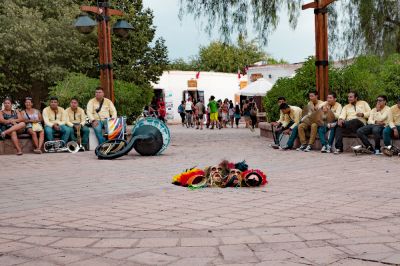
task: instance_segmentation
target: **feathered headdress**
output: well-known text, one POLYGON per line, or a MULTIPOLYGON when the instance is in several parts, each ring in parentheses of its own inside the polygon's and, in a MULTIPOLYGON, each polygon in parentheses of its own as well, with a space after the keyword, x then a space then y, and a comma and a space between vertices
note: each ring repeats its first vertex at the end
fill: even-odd
POLYGON ((187 170, 184 172, 174 176, 173 179, 172 183, 176 185, 183 186, 187 186, 192 184, 192 182, 196 180, 196 177, 201 176, 205 177, 205 172, 201 169, 196 168, 192 168, 192 169, 187 170), (188 183, 190 179, 190 184, 188 183))

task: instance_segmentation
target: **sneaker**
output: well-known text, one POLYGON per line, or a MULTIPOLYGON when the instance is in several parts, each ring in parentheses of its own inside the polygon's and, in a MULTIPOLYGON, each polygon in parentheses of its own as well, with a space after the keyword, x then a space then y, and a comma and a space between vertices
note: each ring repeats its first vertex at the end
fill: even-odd
POLYGON ((327 145, 324 145, 321 150, 321 153, 327 153, 327 145))
POLYGON ((376 155, 382 155, 383 153, 378 149, 376 149, 374 153, 376 155))
POLYGON ((326 145, 326 153, 331 153, 331 151, 332 147, 330 145, 326 145))
POLYGON ((307 145, 307 146, 304 150, 304 152, 310 152, 312 150, 312 146, 311 145, 307 145))
POLYGON ((306 149, 307 145, 303 144, 298 148, 297 147, 296 151, 304 151, 306 149))
POLYGON ((337 155, 343 153, 343 150, 341 149, 335 149, 334 154, 337 155))
POLYGON ((279 144, 271 144, 270 147, 272 147, 274 149, 279 149, 280 145, 279 147, 279 144))
POLYGON ((291 150, 292 148, 288 146, 285 147, 281 148, 283 147, 279 147, 280 150, 287 151, 291 150))

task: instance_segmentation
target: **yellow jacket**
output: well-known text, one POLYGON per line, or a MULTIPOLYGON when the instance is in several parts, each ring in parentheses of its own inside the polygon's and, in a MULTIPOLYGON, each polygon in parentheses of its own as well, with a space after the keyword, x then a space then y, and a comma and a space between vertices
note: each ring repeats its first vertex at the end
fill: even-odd
POLYGON ((88 102, 87 107, 87 117, 88 115, 90 121, 97 120, 104 120, 111 117, 113 118, 117 118, 117 113, 116 109, 114 105, 109 99, 105 98, 101 109, 98 113, 96 110, 100 105, 100 101, 99 103, 95 97, 88 102))
POLYGON ((85 125, 86 121, 86 115, 83 109, 79 107, 78 106, 76 112, 73 111, 71 107, 70 107, 65 110, 65 111, 67 115, 67 120, 66 125, 73 128, 74 124, 80 124, 83 126, 85 125))
POLYGON ((44 124, 49 127, 53 127, 55 125, 53 124, 58 124, 59 126, 64 125, 66 124, 67 120, 67 116, 64 109, 62 107, 58 107, 57 112, 54 112, 50 107, 46 107, 43 111, 42 116, 43 116, 44 124))
POLYGON ((290 127, 292 129, 299 124, 301 119, 302 113, 302 109, 296 106, 290 106, 290 113, 288 114, 284 114, 282 126, 285 127, 287 127, 291 121, 295 123, 290 127))
POLYGON ((358 119, 365 124, 366 124, 371 109, 368 103, 364 101, 357 101, 355 105, 351 104, 346 104, 348 105, 344 106, 340 115, 339 118, 340 119, 347 121, 355 119, 358 119), (365 115, 362 117, 357 117, 356 113, 362 113, 365 115))
POLYGON ((372 109, 369 116, 368 123, 369 124, 376 124, 376 122, 384 122, 386 127, 392 119, 392 113, 389 107, 387 106, 386 105, 383 109, 378 112, 376 108, 372 109))
POLYGON ((398 105, 396 104, 390 108, 391 110, 392 118, 389 122, 389 125, 392 129, 397 126, 400 126, 400 109, 398 105))
POLYGON ((333 106, 329 105, 326 101, 326 107, 327 105, 334 114, 336 119, 339 119, 341 113, 343 108, 341 104, 337 102, 333 106))

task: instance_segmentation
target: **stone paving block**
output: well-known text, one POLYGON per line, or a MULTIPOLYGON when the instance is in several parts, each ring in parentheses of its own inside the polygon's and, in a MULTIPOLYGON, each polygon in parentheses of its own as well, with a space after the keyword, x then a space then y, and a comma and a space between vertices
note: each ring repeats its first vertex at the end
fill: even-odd
POLYGON ((20 256, 33 259, 41 257, 48 255, 54 254, 62 252, 61 250, 53 248, 46 247, 42 247, 38 246, 40 247, 35 247, 21 250, 15 251, 11 253, 17 256, 20 256))
POLYGON ((11 255, 4 255, 0 256, 0 265, 4 266, 15 265, 23 263, 28 261, 29 259, 19 257, 11 255))
POLYGON ((241 245, 223 245, 219 247, 219 249, 223 257, 224 261, 228 262, 229 263, 252 263, 259 262, 258 258, 255 256, 254 252, 249 249, 249 247, 243 244, 239 244, 241 245))
POLYGON ((149 250, 148 248, 117 248, 119 249, 114 249, 114 250, 102 256, 109 258, 114 259, 124 259, 140 253, 143 253, 149 250))
POLYGON ((219 242, 218 238, 202 237, 200 238, 181 238, 181 246, 190 246, 194 247, 199 246, 216 246, 220 243, 219 242))
POLYGON ((325 264, 325 265, 336 261, 340 259, 341 257, 346 256, 343 252, 337 249, 327 246, 329 247, 321 247, 311 248, 301 249, 291 250, 291 252, 302 258, 306 259, 315 263, 321 264, 325 264))
POLYGON ((104 266, 119 265, 123 263, 120 261, 107 258, 97 257, 98 258, 93 258, 76 262, 69 264, 71 266, 86 266, 91 265, 100 266, 104 266))
POLYGON ((138 265, 164 265, 169 264, 179 259, 177 257, 169 256, 161 254, 150 252, 144 252, 128 258, 128 260, 134 261, 138 263, 140 264, 138 265))
POLYGON ((113 238, 109 239, 103 239, 96 243, 93 247, 98 248, 128 248, 133 246, 139 241, 136 239, 116 239, 113 238))
POLYGON ((81 261, 89 258, 94 257, 94 255, 78 252, 64 251, 62 252, 42 257, 40 259, 51 263, 64 265, 79 261, 81 261))
POLYGON ((372 253, 371 254, 377 253, 381 253, 394 252, 395 250, 385 245, 381 244, 359 244, 357 245, 346 245, 345 247, 350 250, 358 254, 372 253))
POLYGON ((170 264, 168 265, 173 266, 203 266, 210 265, 210 262, 214 259, 210 258, 184 258, 170 264))
POLYGON ((157 252, 163 254, 177 257, 188 258, 194 258, 198 257, 202 258, 209 257, 217 257, 219 253, 218 254, 218 249, 214 247, 172 247, 168 248, 159 248, 152 251, 157 252))
POLYGON ((263 242, 269 243, 280 242, 298 242, 303 240, 294 234, 276 234, 278 235, 273 235, 261 236, 263 242))
POLYGON ((43 246, 45 246, 51 243, 55 242, 61 238, 57 237, 52 237, 34 236, 30 236, 32 237, 25 238, 21 241, 26 242, 27 242, 31 244, 35 244, 43 246))
POLYGON ((177 246, 179 239, 175 238, 148 238, 146 239, 141 239, 139 243, 138 242, 137 247, 170 247, 177 246))
POLYGON ((56 247, 86 247, 98 241, 99 241, 99 239, 91 238, 64 238, 52 244, 51 245, 51 246, 56 247))
POLYGON ((222 243, 226 245, 239 244, 259 243, 261 243, 261 241, 259 237, 252 235, 248 236, 241 236, 223 237, 221 239, 222 243))
POLYGON ((396 265, 400 265, 400 255, 399 253, 397 254, 393 254, 393 255, 382 260, 383 263, 393 264, 396 265))

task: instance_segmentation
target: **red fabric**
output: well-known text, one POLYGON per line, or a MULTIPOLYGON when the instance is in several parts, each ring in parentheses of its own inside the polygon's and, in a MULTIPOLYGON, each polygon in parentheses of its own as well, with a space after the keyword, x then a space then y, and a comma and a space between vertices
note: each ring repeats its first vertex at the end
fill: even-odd
POLYGON ((199 79, 200 75, 200 70, 198 73, 197 71, 196 78, 197 79, 199 79))

